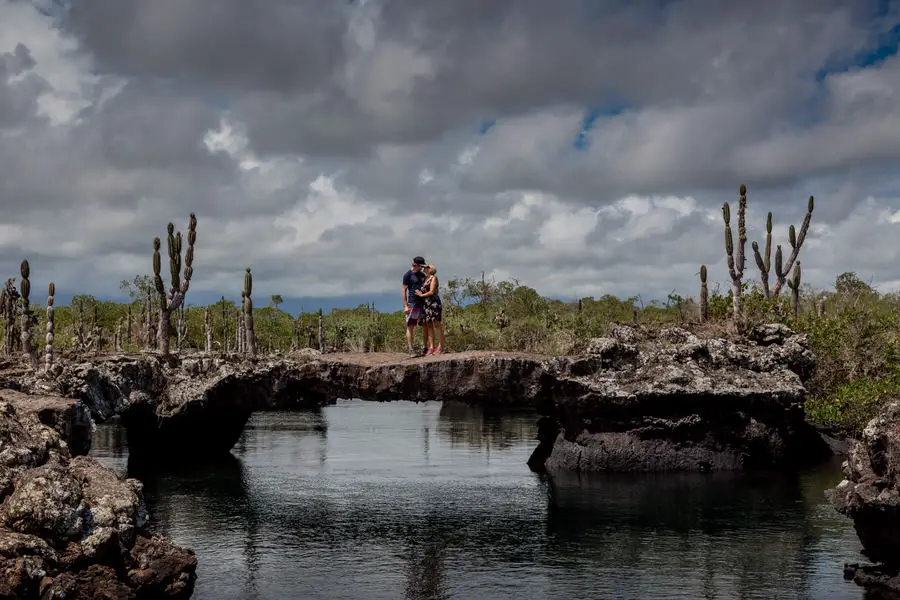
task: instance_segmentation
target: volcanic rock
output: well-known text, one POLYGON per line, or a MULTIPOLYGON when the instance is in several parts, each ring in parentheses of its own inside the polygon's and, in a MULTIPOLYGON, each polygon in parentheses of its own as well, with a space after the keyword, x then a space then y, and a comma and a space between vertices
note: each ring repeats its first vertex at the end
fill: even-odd
POLYGON ((848 575, 863 586, 888 588, 900 595, 900 402, 892 402, 864 428, 861 438, 855 443, 842 467, 845 478, 834 488, 825 493, 836 510, 852 519, 855 530, 863 546, 862 554, 876 565, 847 565, 848 575))

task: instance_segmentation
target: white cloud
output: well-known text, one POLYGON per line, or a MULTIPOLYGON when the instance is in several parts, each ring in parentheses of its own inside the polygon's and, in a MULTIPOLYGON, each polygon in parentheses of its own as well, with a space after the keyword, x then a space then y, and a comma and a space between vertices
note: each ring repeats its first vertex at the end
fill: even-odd
MULTIPOLYGON (((536 4, 509 15, 500 4, 413 5, 375 0, 323 14, 259 11, 253 20, 227 0, 202 32, 189 24, 205 12, 189 0, 172 12, 125 0, 107 6, 117 19, 97 19, 99 6, 83 6, 83 19, 63 31, 28 3, 1 0, 0 57, 24 44, 34 67, 0 77, 0 268, 12 276, 23 256, 30 258, 36 279, 55 279, 60 289, 106 295, 117 293, 119 280, 150 270, 150 244, 170 220, 183 230, 190 211, 199 219, 193 291, 235 295, 245 266, 252 266, 259 295, 305 296, 398 293, 400 275, 414 254, 424 254, 444 275, 515 277, 545 294, 572 297, 602 294, 664 296, 672 289, 693 296, 700 263, 709 265, 712 280, 727 284, 720 206, 724 199, 734 204, 739 183, 750 185, 749 236, 761 242, 766 211, 774 211, 776 243, 785 244, 788 223, 799 224, 810 193, 818 202, 802 257, 804 278, 815 286, 828 286, 841 271, 853 270, 889 289, 900 282, 900 182, 892 170, 900 156, 900 59, 815 77, 833 57, 851 56, 867 46, 888 23, 869 23, 851 7, 829 2, 749 12, 688 0, 672 8, 669 20, 656 20, 638 5, 597 23, 571 21, 566 4, 536 4), (572 148, 590 105, 626 106, 599 117, 586 135, 586 149, 572 148), (483 135, 477 123, 497 120, 483 135)), ((748 243, 747 277, 757 278, 748 243)))

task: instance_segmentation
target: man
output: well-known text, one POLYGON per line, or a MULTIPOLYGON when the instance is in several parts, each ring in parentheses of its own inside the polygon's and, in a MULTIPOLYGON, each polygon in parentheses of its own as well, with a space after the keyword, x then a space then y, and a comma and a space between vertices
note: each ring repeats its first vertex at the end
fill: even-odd
POLYGON ((425 280, 423 269, 426 262, 422 256, 415 256, 412 261, 410 269, 404 274, 402 282, 402 290, 404 309, 406 316, 406 334, 409 356, 414 357, 421 355, 414 348, 415 329, 423 316, 423 299, 415 294, 420 289, 425 280))

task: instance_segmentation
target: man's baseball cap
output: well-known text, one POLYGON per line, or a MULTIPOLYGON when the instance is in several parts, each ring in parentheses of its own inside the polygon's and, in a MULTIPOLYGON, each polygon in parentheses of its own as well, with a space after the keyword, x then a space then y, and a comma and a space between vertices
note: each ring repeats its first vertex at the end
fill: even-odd
POLYGON ((426 262, 424 258, 420 256, 417 256, 413 258, 412 262, 418 265, 420 265, 425 266, 426 262))

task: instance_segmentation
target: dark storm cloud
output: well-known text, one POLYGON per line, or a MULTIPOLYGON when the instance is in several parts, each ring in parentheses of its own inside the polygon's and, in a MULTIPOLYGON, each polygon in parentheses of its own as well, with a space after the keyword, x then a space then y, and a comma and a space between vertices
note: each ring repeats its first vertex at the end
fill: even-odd
POLYGON ((227 169, 233 167, 232 161, 223 155, 214 156, 204 144, 204 137, 209 130, 219 128, 220 112, 188 91, 179 93, 173 86, 131 81, 111 99, 83 113, 84 125, 73 134, 96 145, 95 151, 101 154, 104 161, 115 167, 126 169, 171 169, 175 168, 208 169, 217 166, 227 169))
POLYGON ((126 74, 187 78, 223 87, 249 125, 254 146, 265 152, 301 152, 356 155, 378 142, 421 142, 476 119, 520 113, 561 103, 600 107, 696 101, 710 95, 742 96, 765 80, 768 84, 795 86, 798 76, 808 76, 877 42, 877 34, 893 22, 894 14, 883 15, 871 26, 879 5, 876 1, 801 0, 725 3, 708 0, 685 0, 667 3, 635 2, 433 0, 429 2, 373 0, 362 9, 338 2, 315 1, 254 3, 222 0, 211 6, 198 0, 142 2, 135 0, 85 0, 73 8, 67 25, 102 62, 126 74), (408 78, 408 92, 377 108, 362 93, 376 85, 366 80, 373 72, 388 80, 408 78), (402 50, 427 63, 426 73, 415 73, 402 50), (356 27, 349 11, 359 10, 356 27), (285 96, 286 92, 307 94, 302 97, 285 96))
POLYGON ((285 91, 314 88, 340 64, 343 56, 341 40, 345 22, 343 3, 329 0, 267 0, 260 2, 241 0, 153 0, 83 0, 74 3, 64 24, 105 67, 126 76, 173 78, 208 82, 227 92, 240 89, 261 89, 285 91))
POLYGON ((10 52, 0 54, 0 129, 19 126, 35 116, 37 109, 37 97, 47 89, 47 84, 40 77, 28 72, 36 64, 29 49, 24 45, 20 43, 10 52), (23 75, 21 79, 15 81, 11 79, 23 75))

